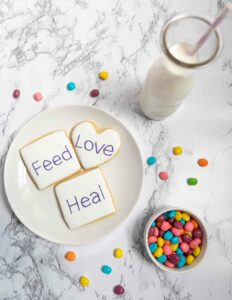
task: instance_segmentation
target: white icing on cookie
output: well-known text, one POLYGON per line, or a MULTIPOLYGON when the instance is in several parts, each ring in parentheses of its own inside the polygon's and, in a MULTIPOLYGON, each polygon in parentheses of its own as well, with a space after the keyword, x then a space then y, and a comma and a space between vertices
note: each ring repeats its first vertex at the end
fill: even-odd
POLYGON ((68 137, 64 131, 56 131, 40 138, 25 146, 20 150, 21 156, 26 167, 31 177, 38 188, 41 189, 45 188, 79 171, 80 169, 80 165, 72 145, 68 137))
POLYGON ((98 133, 92 123, 86 121, 79 124, 73 129, 71 136, 74 147, 81 164, 84 169, 92 168, 100 165, 106 162, 111 159, 116 155, 120 148, 121 143, 120 138, 118 134, 115 130, 111 129, 106 129, 98 133))
POLYGON ((113 203, 112 198, 104 178, 100 170, 101 169, 93 169, 66 181, 59 184, 55 187, 55 192, 65 221, 69 228, 71 229, 85 225, 98 219, 104 217, 113 213, 116 211, 113 203))

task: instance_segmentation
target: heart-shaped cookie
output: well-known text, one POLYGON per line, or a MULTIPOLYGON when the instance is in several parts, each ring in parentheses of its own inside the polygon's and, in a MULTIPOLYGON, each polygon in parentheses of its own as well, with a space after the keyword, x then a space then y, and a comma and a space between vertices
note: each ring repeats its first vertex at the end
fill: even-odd
POLYGON ((93 168, 105 163, 111 159, 117 154, 120 149, 121 143, 120 138, 118 134, 115 130, 111 129, 99 129, 91 122, 85 121, 80 123, 75 126, 71 133, 71 138, 77 155, 81 164, 84 169, 88 169, 93 168))

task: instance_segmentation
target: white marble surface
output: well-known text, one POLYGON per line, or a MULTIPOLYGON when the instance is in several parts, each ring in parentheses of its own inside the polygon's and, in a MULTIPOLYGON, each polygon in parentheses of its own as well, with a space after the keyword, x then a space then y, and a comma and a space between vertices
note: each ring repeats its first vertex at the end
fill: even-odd
POLYGON ((159 31, 165 19, 175 12, 186 10, 198 11, 215 16, 226 2, 222 0, 175 0, 171 1, 151 0, 101 0, 97 1, 83 0, 23 0, 1 0, 0 5, 0 170, 1 174, 0 195, 0 299, 34 299, 60 299, 64 300, 85 299, 109 300, 118 298, 112 292, 113 286, 119 283, 125 286, 125 294, 122 299, 148 300, 157 299, 198 299, 232 299, 232 203, 231 199, 232 139, 232 17, 228 17, 221 27, 226 41, 222 55, 212 66, 198 71, 195 88, 182 107, 174 116, 163 122, 153 122, 140 115, 137 100, 147 70, 159 52, 159 31), (5 158, 10 144, 16 132, 31 118, 46 109, 72 103, 85 104, 96 106, 112 112, 131 127, 140 137, 144 161, 152 153, 159 159, 155 167, 147 168, 145 164, 145 181, 143 193, 138 205, 126 222, 113 234, 97 244, 80 247, 61 246, 44 240, 34 235, 17 221, 8 205, 4 194, 2 177, 5 158), (180 205, 192 210, 204 219, 209 235, 208 253, 201 265, 190 272, 182 275, 169 274, 156 268, 143 257, 142 232, 148 216, 157 208, 166 205, 180 205), (63 260, 67 249, 74 249, 79 257, 73 264, 63 260), (125 250, 125 257, 121 260, 112 259, 112 249, 119 246, 125 250), (112 276, 104 277, 99 270, 103 263, 112 264, 113 270, 112 276), (90 278, 91 284, 85 291, 79 286, 78 277, 84 274, 90 278), (200 156, 208 157, 210 164, 205 170, 196 166, 196 159, 200 156), (171 150, 178 143, 186 149, 184 155, 177 158, 173 157, 171 150), (98 81, 97 76, 100 69, 108 70, 111 77, 105 82, 98 81), (161 170, 169 170, 170 178, 169 182, 161 182, 156 175, 161 170), (64 85, 71 80, 77 82, 78 88, 74 93, 68 93, 64 85), (195 187, 186 186, 185 179, 190 176, 196 176, 199 180, 199 185, 195 187), (101 96, 96 99, 89 98, 89 91, 96 86, 101 90, 101 96), (32 100, 32 93, 42 91, 45 100, 39 103, 32 100), (20 101, 12 99, 12 91, 18 87, 21 91, 20 101))

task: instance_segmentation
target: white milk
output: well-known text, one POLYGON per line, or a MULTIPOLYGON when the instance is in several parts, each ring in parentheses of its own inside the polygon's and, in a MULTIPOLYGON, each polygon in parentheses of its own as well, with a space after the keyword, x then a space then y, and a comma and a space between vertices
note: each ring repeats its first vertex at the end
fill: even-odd
MULTIPOLYGON (((194 83, 194 76, 191 68, 184 68, 176 64, 165 57, 163 57, 156 60, 149 70, 144 84, 140 98, 140 106, 144 114, 150 118, 156 120, 160 120, 164 119, 175 112, 182 103, 184 99, 191 91, 194 83)), ((173 56, 182 61, 188 63, 192 63, 197 62, 197 57, 188 55, 186 50, 190 48, 187 44, 178 44, 171 47, 170 51, 173 55, 173 56)))

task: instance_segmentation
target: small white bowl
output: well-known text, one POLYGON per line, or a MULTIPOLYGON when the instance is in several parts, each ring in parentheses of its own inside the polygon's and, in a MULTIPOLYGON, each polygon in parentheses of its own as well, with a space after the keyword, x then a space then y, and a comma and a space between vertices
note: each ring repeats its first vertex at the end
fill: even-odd
POLYGON ((156 211, 156 213, 151 216, 148 221, 145 228, 144 235, 144 242, 146 250, 151 260, 158 266, 162 269, 169 272, 177 273, 181 273, 189 270, 198 265, 202 260, 205 254, 207 247, 208 243, 208 239, 207 234, 205 227, 202 222, 195 214, 188 210, 180 207, 165 207, 167 208, 160 209, 156 211), (154 257, 150 251, 148 243, 148 232, 151 225, 156 218, 160 215, 166 212, 170 211, 171 210, 177 210, 182 211, 187 213, 195 219, 199 225, 199 226, 202 231, 203 235, 201 247, 201 252, 200 254, 194 261, 191 265, 186 265, 182 268, 169 268, 163 264, 158 262, 158 260, 154 257))

